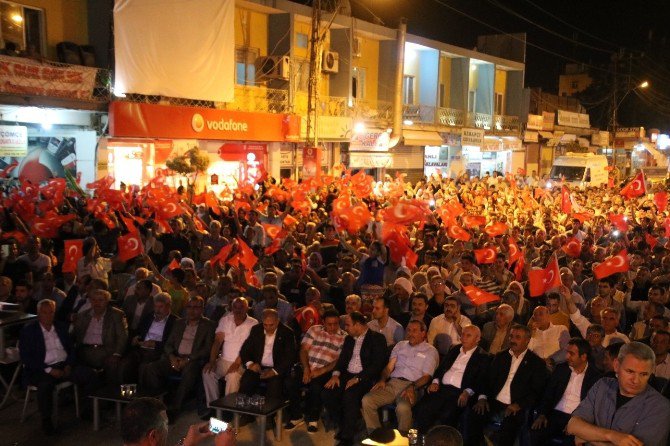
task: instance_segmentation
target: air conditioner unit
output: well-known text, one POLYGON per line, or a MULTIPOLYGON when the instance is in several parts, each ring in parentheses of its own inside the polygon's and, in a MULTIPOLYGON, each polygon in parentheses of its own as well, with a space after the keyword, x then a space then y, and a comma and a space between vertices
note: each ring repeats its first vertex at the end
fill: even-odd
POLYGON ((355 37, 352 41, 352 56, 355 57, 361 57, 362 53, 362 47, 363 43, 361 37, 355 37))
POLYGON ((336 52, 328 51, 324 51, 322 57, 322 72, 327 73, 338 73, 339 69, 339 54, 336 52))
POLYGON ((256 71, 258 79, 275 79, 288 80, 290 75, 290 58, 287 56, 261 56, 256 59, 255 64, 256 71))

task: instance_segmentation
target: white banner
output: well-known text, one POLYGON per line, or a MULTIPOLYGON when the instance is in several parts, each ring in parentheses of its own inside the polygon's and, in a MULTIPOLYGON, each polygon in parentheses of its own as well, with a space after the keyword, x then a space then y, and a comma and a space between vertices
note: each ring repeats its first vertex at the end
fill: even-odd
POLYGON ((0 156, 5 157, 24 157, 27 153, 28 140, 27 133, 27 127, 23 126, 12 126, 0 125, 0 156))
POLYGON ((234 98, 235 30, 234 16, 235 12, 234 0, 116 0, 114 7, 115 79, 114 93, 134 93, 224 102, 232 102, 234 98))
POLYGON ((564 126, 576 127, 581 128, 590 128, 589 115, 587 114, 583 114, 561 110, 558 110, 558 124, 564 126))
POLYGON ((463 128, 461 135, 461 146, 467 146, 482 147, 484 142, 484 138, 485 130, 481 129, 463 128))

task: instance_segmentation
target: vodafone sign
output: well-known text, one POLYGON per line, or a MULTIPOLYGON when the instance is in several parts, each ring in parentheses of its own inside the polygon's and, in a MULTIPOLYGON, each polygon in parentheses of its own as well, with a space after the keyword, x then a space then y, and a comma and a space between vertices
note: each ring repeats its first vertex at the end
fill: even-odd
POLYGON ((291 125, 293 120, 299 123, 300 118, 294 115, 246 112, 189 107, 169 106, 115 101, 110 104, 110 137, 138 137, 161 138, 260 141, 282 141, 293 140, 295 135, 290 134, 296 125, 291 125))

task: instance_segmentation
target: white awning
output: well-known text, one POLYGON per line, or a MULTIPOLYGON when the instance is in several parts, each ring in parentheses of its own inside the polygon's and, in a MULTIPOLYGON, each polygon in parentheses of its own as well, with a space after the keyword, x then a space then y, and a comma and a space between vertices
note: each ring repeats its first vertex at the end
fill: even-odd
POLYGON ((442 137, 436 132, 432 131, 410 130, 403 129, 404 145, 411 146, 440 146, 444 144, 442 137))

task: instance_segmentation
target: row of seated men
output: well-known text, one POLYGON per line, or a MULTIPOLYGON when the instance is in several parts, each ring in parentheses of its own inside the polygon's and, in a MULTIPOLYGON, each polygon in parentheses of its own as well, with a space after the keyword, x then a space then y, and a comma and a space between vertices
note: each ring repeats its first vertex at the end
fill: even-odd
MULTIPOLYGON (((330 309, 303 333, 297 334, 283 322, 273 286, 262 290, 267 299, 257 304, 258 321, 249 315, 249 302, 243 298, 234 299, 229 312, 217 324, 203 316, 205 301, 198 296, 186 302, 183 320, 171 314, 169 293, 160 293, 152 298, 153 314, 143 318, 129 335, 124 312, 109 306, 110 292, 92 287, 86 296, 90 309, 76 315, 69 329, 55 319, 55 304, 50 299, 38 303, 38 321, 25 327, 21 335, 20 348, 28 382, 38 385, 38 400, 46 433, 53 431, 49 412, 53 385, 66 378, 82 384, 86 395, 101 377, 108 383, 139 382, 142 389, 163 391, 170 376, 180 378, 170 406, 172 419, 192 389, 203 389, 206 406, 220 396, 219 379, 225 379, 225 394, 237 391, 252 394, 264 391, 271 398, 285 397, 290 400, 288 429, 306 420, 308 432, 316 432, 323 405, 329 418, 338 428, 337 438, 342 445, 353 442, 359 430, 360 411, 368 431, 380 427, 379 408, 394 403, 399 430, 406 433, 413 425, 424 432, 435 423, 445 422, 460 426, 468 444, 480 444, 484 426, 494 417, 503 416, 497 439, 498 444, 512 444, 524 428, 530 409, 539 408, 541 416, 533 423, 532 436, 534 444, 543 444, 547 436, 561 435, 569 416, 601 374, 590 360, 592 344, 582 339, 571 339, 565 347, 565 361, 555 366, 550 378, 546 360, 529 349, 533 332, 524 325, 511 325, 504 349, 491 356, 480 347, 481 329, 466 323, 454 323, 458 341, 441 358, 436 348, 427 341, 428 329, 421 317, 408 320, 403 341, 384 334, 388 323, 388 299, 376 299, 373 311, 374 320, 369 322, 356 310, 342 318, 330 309), (383 328, 379 326, 380 314, 386 317, 383 328), (307 388, 303 401, 301 387, 307 388)), ((662 436, 658 416, 650 416, 635 425, 642 432, 649 431, 662 436)), ((458 300, 448 299, 444 302, 445 315, 458 311, 458 300)), ((656 401, 649 406, 657 408, 662 404, 656 401)))

